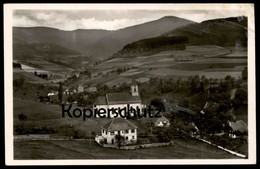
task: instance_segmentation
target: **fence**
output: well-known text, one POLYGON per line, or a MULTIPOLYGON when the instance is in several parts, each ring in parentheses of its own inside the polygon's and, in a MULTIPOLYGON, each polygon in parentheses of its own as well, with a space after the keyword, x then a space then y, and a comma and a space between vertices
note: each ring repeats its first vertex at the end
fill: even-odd
POLYGON ((217 144, 211 143, 211 142, 201 138, 195 137, 193 135, 193 138, 197 139, 208 144, 218 148, 219 149, 220 149, 229 153, 235 155, 239 157, 246 158, 247 156, 243 154, 238 153, 234 151, 227 149, 221 146, 215 145, 217 144))
POLYGON ((133 150, 143 148, 149 148, 156 147, 169 146, 174 144, 174 143, 172 140, 171 142, 161 143, 156 143, 146 144, 130 145, 121 146, 120 149, 117 145, 109 144, 103 144, 103 145, 99 143, 98 144, 103 147, 110 148, 118 149, 127 150, 133 150))

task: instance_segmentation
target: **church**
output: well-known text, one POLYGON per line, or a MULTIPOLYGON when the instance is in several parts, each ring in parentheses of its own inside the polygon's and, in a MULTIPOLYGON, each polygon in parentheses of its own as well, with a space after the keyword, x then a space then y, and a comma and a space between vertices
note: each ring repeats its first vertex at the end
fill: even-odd
MULTIPOLYGON (((142 102, 140 95, 139 96, 138 85, 137 83, 134 79, 130 85, 130 92, 114 93, 108 93, 104 96, 102 96, 98 97, 94 104, 95 108, 100 109, 100 108, 109 109, 115 108, 120 109, 126 108, 129 103, 129 106, 135 109, 139 108, 140 109, 144 108, 145 106, 142 102)), ((106 117, 114 117, 114 115, 111 111, 110 113, 111 113, 110 115, 106 115, 106 117)))

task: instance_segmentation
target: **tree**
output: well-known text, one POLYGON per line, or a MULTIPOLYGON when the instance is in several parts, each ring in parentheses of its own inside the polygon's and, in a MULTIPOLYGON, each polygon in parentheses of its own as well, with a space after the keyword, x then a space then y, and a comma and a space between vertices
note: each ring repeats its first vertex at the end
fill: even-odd
POLYGON ((189 107, 191 103, 191 99, 187 97, 186 97, 182 100, 181 104, 182 106, 188 108, 189 107))
POLYGON ((22 77, 18 79, 15 79, 13 82, 14 87, 21 87, 24 83, 24 78, 22 77))
POLYGON ((182 81, 181 77, 178 77, 178 78, 176 82, 176 87, 177 93, 179 91, 181 87, 182 81))
POLYGON ((247 80, 248 78, 248 74, 247 67, 245 67, 242 72, 242 78, 243 80, 247 80))
POLYGON ((122 136, 118 134, 115 136, 115 137, 117 145, 118 145, 118 149, 119 148, 124 144, 125 138, 122 136))
POLYGON ((160 109, 164 112, 165 112, 165 107, 162 100, 159 98, 155 98, 151 100, 151 105, 155 107, 155 108, 159 108, 160 109))
POLYGON ((21 121, 21 125, 23 126, 23 121, 26 121, 27 120, 27 116, 24 114, 22 113, 18 115, 19 120, 21 121))
POLYGON ((159 89, 160 93, 164 93, 164 82, 162 78, 159 80, 158 91, 159 89))
POLYGON ((61 82, 60 81, 58 91, 58 95, 59 103, 62 104, 62 102, 63 90, 61 82))
POLYGON ((237 89, 237 92, 236 90, 235 96, 233 100, 234 107, 238 107, 242 104, 247 100, 247 92, 243 89, 237 89))

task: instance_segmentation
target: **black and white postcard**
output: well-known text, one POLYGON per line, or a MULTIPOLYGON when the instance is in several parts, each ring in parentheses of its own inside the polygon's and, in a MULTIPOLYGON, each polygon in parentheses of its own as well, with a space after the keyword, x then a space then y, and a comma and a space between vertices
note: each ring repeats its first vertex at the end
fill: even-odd
POLYGON ((6 165, 100 165, 119 164, 123 165, 140 164, 256 164, 256 158, 255 49, 255 27, 254 4, 4 4, 4 33, 5 139, 6 165))

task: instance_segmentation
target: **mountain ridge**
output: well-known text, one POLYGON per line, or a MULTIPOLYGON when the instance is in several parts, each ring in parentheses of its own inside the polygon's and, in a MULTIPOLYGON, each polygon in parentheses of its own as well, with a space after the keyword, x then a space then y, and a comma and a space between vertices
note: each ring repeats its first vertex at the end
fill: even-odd
POLYGON ((100 29, 85 29, 79 29, 72 31, 68 31, 60 30, 55 28, 43 27, 27 27, 29 28, 21 27, 13 27, 13 37, 17 39, 22 39, 26 42, 48 43, 51 42, 70 49, 79 51, 84 54, 96 58, 97 60, 103 58, 107 58, 115 52, 119 50, 126 44, 140 39, 154 37, 171 30, 181 26, 189 24, 194 22, 188 20, 175 17, 163 17, 159 19, 140 24, 113 31, 100 29))

